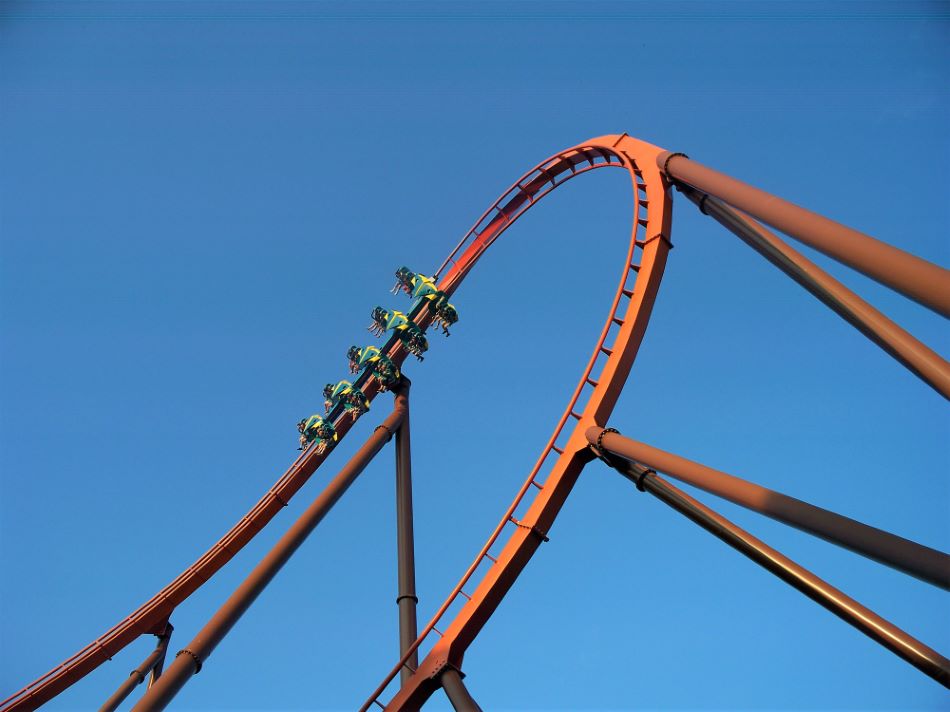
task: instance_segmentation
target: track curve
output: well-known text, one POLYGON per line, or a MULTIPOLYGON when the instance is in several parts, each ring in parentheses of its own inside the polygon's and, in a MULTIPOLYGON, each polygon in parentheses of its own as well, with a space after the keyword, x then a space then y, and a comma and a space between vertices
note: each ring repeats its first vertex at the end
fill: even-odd
POLYGON ((565 180, 596 167, 613 166, 627 169, 633 182, 634 213, 629 250, 610 312, 593 353, 569 403, 534 467, 478 555, 411 647, 362 706, 362 712, 374 705, 384 707, 379 699, 418 647, 435 631, 440 638, 387 706, 385 710, 417 710, 439 686, 439 674, 448 667, 460 669, 463 655, 546 536, 585 464, 592 458, 584 432, 588 426, 606 423, 628 375, 647 325, 669 251, 672 210, 669 188, 656 163, 662 149, 624 135, 598 137, 554 156, 524 175, 485 212, 439 269, 450 268, 438 287, 451 295, 484 252, 523 213, 565 180), (436 626, 460 595, 468 600, 442 633, 436 626), (472 593, 462 591, 486 559, 491 563, 472 593), (497 557, 489 553, 509 524, 511 533, 497 557), (513 516, 531 490, 535 497, 520 521, 513 516), (547 462, 553 460, 543 482, 538 480, 547 462))
MULTIPOLYGON (((524 175, 487 210, 439 268, 439 288, 451 296, 488 247, 526 211, 561 184, 578 175, 602 167, 626 168, 632 179, 635 211, 629 251, 619 286, 599 341, 569 404, 538 461, 488 542, 413 647, 418 649, 459 594, 470 598, 388 709, 416 708, 438 687, 437 674, 447 665, 460 666, 462 655, 541 542, 590 455, 583 433, 588 426, 606 422, 629 372, 647 324, 670 246, 671 202, 667 184, 655 162, 662 149, 622 134, 595 138, 554 155, 524 175), (462 590, 486 556, 495 562, 471 597, 462 590), (496 560, 488 552, 509 523, 514 524, 512 535, 496 560), (534 486, 538 492, 522 522, 514 519, 513 513, 534 486), (552 452, 558 455, 543 484, 537 480, 552 452), (577 422, 564 443, 561 439, 571 418, 577 422)), ((143 634, 160 634, 173 610, 227 563, 283 508, 330 454, 311 448, 300 455, 246 515, 192 565, 139 608, 83 649, 26 687, 0 702, 0 712, 36 709, 100 665, 143 634)), ((394 336, 380 349, 400 366, 408 354, 394 336)), ((371 401, 379 391, 379 383, 365 372, 354 382, 371 401)), ((355 423, 337 408, 330 414, 341 440, 355 423)), ((433 319, 424 302, 409 314, 423 330, 433 319)), ((363 708, 375 703, 406 661, 401 660, 363 708)))

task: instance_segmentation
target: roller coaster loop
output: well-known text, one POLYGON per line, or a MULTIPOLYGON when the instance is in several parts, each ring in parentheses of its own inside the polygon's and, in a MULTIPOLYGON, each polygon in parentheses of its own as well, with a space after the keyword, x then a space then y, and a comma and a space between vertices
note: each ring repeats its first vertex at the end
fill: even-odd
MULTIPOLYGON (((859 330, 946 399, 950 399, 950 364, 758 223, 763 222, 861 272, 944 316, 950 316, 950 272, 940 267, 696 163, 681 153, 671 153, 623 134, 597 137, 554 155, 528 171, 482 214, 436 271, 437 288, 451 297, 488 248, 522 215, 562 183, 592 170, 608 167, 626 170, 631 180, 634 211, 629 246, 602 331, 571 398, 535 464, 487 540, 430 621, 415 635, 415 593, 411 575, 411 504, 399 527, 409 526, 408 569, 400 548, 400 606, 403 655, 360 709, 418 710, 433 692, 443 687, 458 710, 475 706, 462 681, 462 657, 541 544, 585 465, 599 457, 659 498, 732 545, 947 686, 949 661, 657 477, 660 470, 722 496, 946 589, 948 555, 638 443, 629 446, 607 424, 643 339, 671 247, 672 189, 677 189, 859 330), (398 675, 402 685, 385 704, 382 697, 398 675), (453 618, 446 613, 461 596, 465 601, 453 618), (422 644, 435 640, 418 663, 422 644)), ((157 635, 160 644, 105 705, 110 710, 150 673, 150 684, 135 710, 162 709, 186 681, 197 672, 221 638, 367 462, 395 432, 401 472, 408 476, 408 388, 396 392, 397 408, 287 534, 287 549, 274 549, 203 631, 162 671, 172 612, 244 547, 290 501, 333 450, 306 449, 246 515, 192 565, 134 612, 60 665, 0 703, 1 712, 36 709, 144 634, 157 635)), ((341 440, 355 423, 339 404, 327 415, 341 440)), ((408 356, 404 343, 392 335, 380 350, 399 367, 408 356)), ((422 299, 407 316, 424 331, 434 320, 429 303, 422 299)), ((381 387, 367 370, 353 384, 372 402, 381 387)))

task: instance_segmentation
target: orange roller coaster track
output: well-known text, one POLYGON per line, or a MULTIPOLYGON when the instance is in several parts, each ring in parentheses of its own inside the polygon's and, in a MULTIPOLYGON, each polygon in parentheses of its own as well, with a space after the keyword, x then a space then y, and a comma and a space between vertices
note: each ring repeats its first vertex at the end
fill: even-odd
MULTIPOLYGON (((459 676, 464 654, 546 536, 584 466, 598 457, 737 548, 761 562, 777 554, 698 503, 687 502, 651 470, 603 445, 604 429, 627 378, 646 329, 670 248, 673 186, 680 191, 920 377, 945 398, 950 398, 950 364, 781 241, 754 219, 762 220, 940 313, 950 314, 950 273, 927 262, 672 153, 622 134, 595 138, 554 155, 523 175, 481 216, 437 270, 438 289, 450 297, 493 242, 540 199, 571 178, 603 166, 626 169, 631 178, 634 209, 629 248, 604 327, 569 402, 535 464, 483 547, 419 636, 404 641, 402 656, 362 708, 418 709, 435 690, 443 687, 458 709, 469 699, 459 676), (401 671, 402 686, 387 703, 381 699, 401 671), (445 614, 460 597, 466 601, 450 621, 445 614), (419 664, 419 648, 434 635, 436 640, 419 664)), ((295 549, 274 554, 271 569, 257 577, 263 562, 242 587, 249 590, 239 604, 229 602, 162 675, 172 612, 237 553, 288 503, 330 453, 308 448, 234 527, 183 573, 125 619, 56 668, 0 703, 3 712, 38 708, 144 633, 159 636, 159 647, 112 698, 122 698, 151 671, 153 684, 135 709, 161 709, 197 670, 244 610, 295 549)), ((947 555, 878 530, 871 544, 854 544, 869 527, 801 502, 783 511, 781 520, 947 589, 947 555)), ((295 548, 393 432, 405 427, 402 459, 408 460, 408 386, 397 394, 397 408, 311 507, 308 524, 294 524, 295 548)), ((946 659, 896 628, 888 647, 946 686, 950 667, 946 659)), ((752 507, 763 489, 706 467, 707 490, 752 507)), ((858 628, 867 611, 858 604, 835 611, 836 601, 818 579, 811 589, 796 586, 858 628)), ((408 316, 424 331, 436 315, 423 299, 408 316)), ((371 401, 380 391, 380 383, 366 371, 354 383, 371 401)), ((399 366, 409 354, 394 335, 381 350, 399 366)), ((328 416, 342 439, 354 423, 338 406, 328 416)), ((791 562, 776 575, 801 568, 791 562)), ((880 631, 894 628, 882 620, 880 631)))

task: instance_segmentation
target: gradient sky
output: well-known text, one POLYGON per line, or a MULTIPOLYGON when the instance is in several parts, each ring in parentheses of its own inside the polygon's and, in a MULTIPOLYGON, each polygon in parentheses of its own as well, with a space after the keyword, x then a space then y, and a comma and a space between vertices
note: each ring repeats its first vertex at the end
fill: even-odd
MULTIPOLYGON (((346 347, 374 342, 365 329, 373 305, 407 306, 388 292, 398 265, 432 272, 480 213, 519 175, 549 155, 593 136, 623 132, 689 156, 941 264, 950 264, 950 6, 946 3, 492 3, 4 3, 0 18, 0 698, 10 694, 92 641, 176 576, 250 508, 296 456, 296 420, 321 408, 323 383, 346 377, 346 347)), ((484 709, 950 709, 945 689, 596 462, 585 471, 543 546, 465 658, 466 684, 484 709)), ((623 433, 946 551, 950 547, 950 419, 943 399, 685 200, 675 198, 673 250, 641 353, 611 423, 623 433)), ((419 617, 427 621, 495 526, 555 423, 600 331, 625 253, 631 213, 629 180, 621 171, 597 171, 558 190, 503 237, 453 299, 462 317, 449 340, 433 335, 425 364, 411 366, 419 617)), ((397 660, 393 469, 389 449, 378 458, 177 698, 174 710, 355 709, 397 660)), ((705 495, 702 500, 945 654, 950 650, 946 593, 705 495)), ((172 652, 181 649, 389 409, 385 396, 271 526, 173 615, 172 652)), ((945 320, 818 256, 818 261, 939 352, 950 352, 945 320)), ((52 702, 50 710, 96 708, 153 646, 143 638, 52 702)), ((430 708, 449 708, 439 693, 430 708)))

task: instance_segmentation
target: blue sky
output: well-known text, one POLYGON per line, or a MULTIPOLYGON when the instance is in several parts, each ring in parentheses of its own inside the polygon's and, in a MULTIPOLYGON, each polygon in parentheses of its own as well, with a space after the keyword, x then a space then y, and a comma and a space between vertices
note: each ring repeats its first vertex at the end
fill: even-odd
MULTIPOLYGON (((321 408, 323 384, 346 376, 345 349, 374 341, 365 329, 373 305, 406 306, 389 292, 396 266, 432 271, 477 217, 515 178, 545 157, 595 135, 624 132, 689 156, 945 266, 948 248, 950 9, 946 3, 46 3, 0 4, 0 578, 0 697, 13 692, 100 635, 187 567, 252 505, 296 456, 296 421, 321 408)), ((947 693, 935 683, 596 462, 586 470, 541 550, 466 656, 467 685, 484 709, 947 709, 947 693)), ((944 400, 686 201, 676 198, 673 249, 644 345, 611 423, 625 434, 941 549, 950 549, 949 421, 944 400)), ((453 299, 462 317, 449 340, 433 335, 425 364, 411 366, 419 617, 427 621, 496 524, 553 427, 601 329, 623 259, 631 212, 629 182, 620 171, 597 171, 558 190, 498 242, 453 299)), ((176 700, 177 710, 354 709, 397 660, 392 453, 387 451, 371 466, 176 700)), ((944 592, 704 495, 703 500, 943 653, 950 651, 950 625, 944 592)), ((174 614, 173 652, 184 646, 387 410, 382 399, 269 529, 174 614)), ((945 320, 818 256, 818 261, 939 352, 950 352, 945 320)), ((49 709, 90 709, 101 703, 152 647, 144 638, 52 702, 49 709)))

